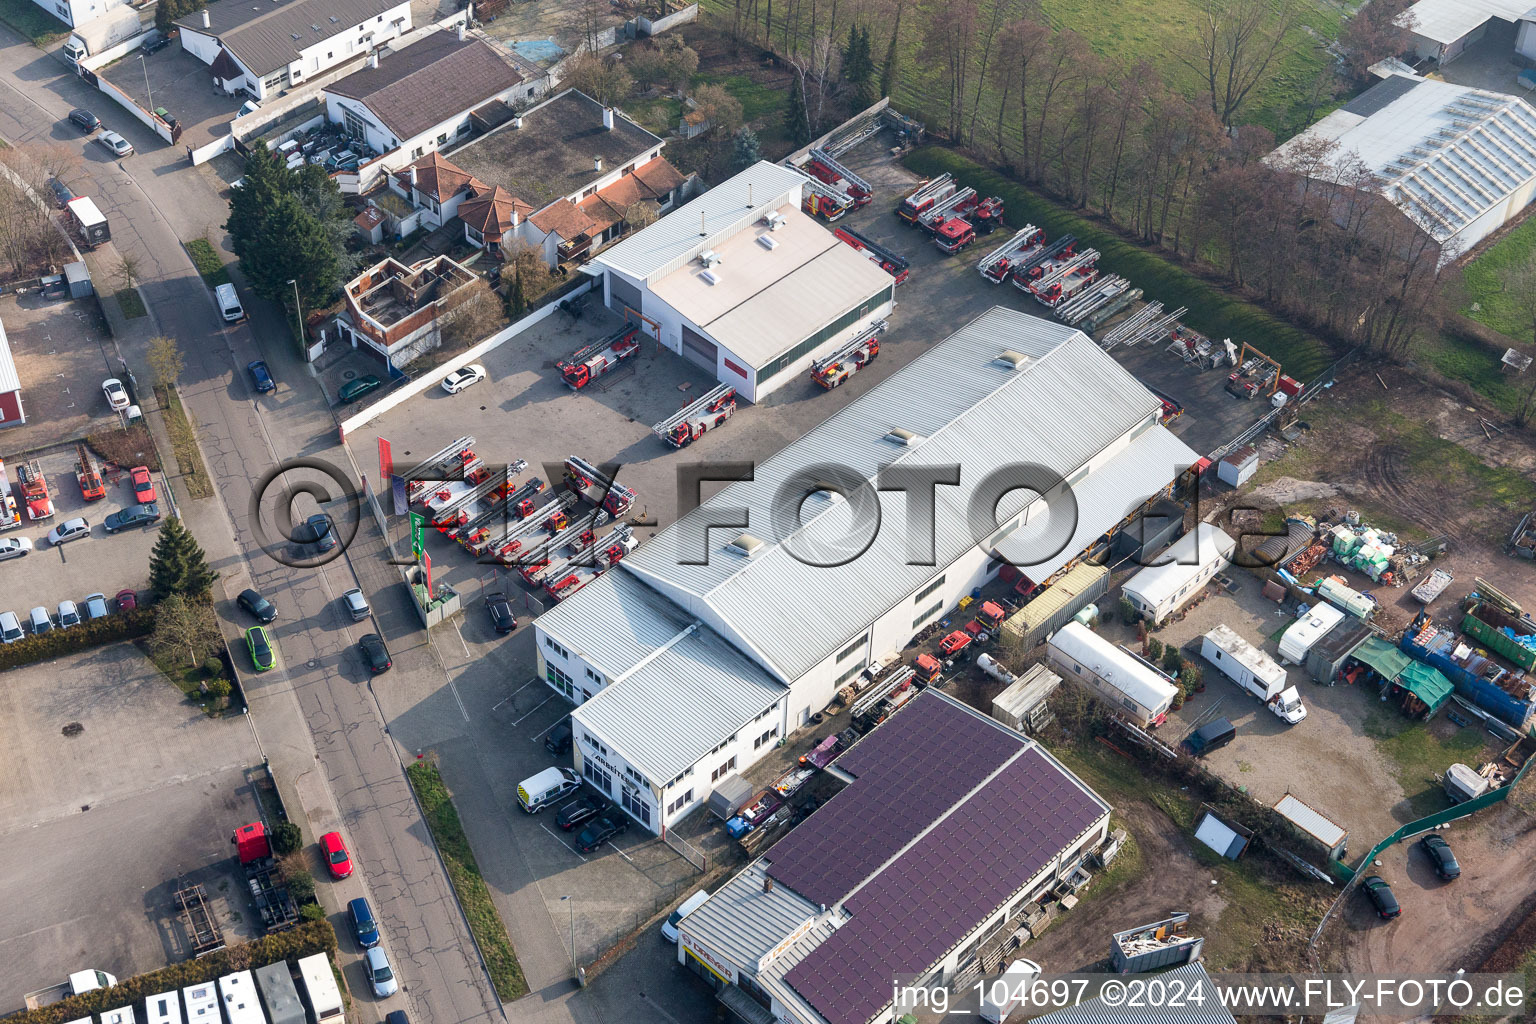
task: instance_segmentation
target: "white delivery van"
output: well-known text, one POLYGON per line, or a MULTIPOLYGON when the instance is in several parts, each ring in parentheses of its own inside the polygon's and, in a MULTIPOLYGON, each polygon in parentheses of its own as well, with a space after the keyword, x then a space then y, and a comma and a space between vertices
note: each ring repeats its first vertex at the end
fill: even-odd
POLYGON ((571 769, 550 767, 521 782, 518 787, 518 800, 524 811, 528 813, 537 813, 545 806, 581 786, 581 776, 571 769))
POLYGON ((668 916, 661 926, 661 934, 663 939, 670 943, 677 943, 679 935, 678 927, 682 920, 709 899, 709 893, 703 890, 698 890, 693 894, 668 916))
POLYGON ((1035 962, 1022 958, 1015 961, 995 979, 984 978, 976 984, 982 985, 979 1015, 990 1024, 1001 1024, 1017 1008, 1028 1000, 1032 983, 1041 973, 1041 968, 1035 962))
POLYGON ((245 319, 245 314, 239 300, 234 285, 229 282, 216 286, 216 299, 222 319, 228 323, 240 322, 245 319))

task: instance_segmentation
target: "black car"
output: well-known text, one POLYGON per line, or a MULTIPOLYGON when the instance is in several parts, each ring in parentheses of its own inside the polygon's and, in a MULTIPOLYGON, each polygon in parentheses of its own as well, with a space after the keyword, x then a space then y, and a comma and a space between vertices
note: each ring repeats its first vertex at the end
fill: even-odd
POLYGON ((1425 851, 1439 879, 1448 881, 1459 878, 1461 871, 1459 864, 1449 844, 1441 836, 1432 833, 1420 839, 1419 846, 1425 851))
POLYGON ((58 208, 62 209, 66 207, 68 203, 76 197, 72 190, 57 177, 49 177, 47 184, 58 208))
POLYGON ((493 627, 498 634, 506 634, 515 630, 517 623, 507 596, 504 592, 497 591, 489 593, 486 597, 486 604, 493 627))
POLYGON ((161 514, 156 503, 149 502, 132 505, 106 516, 103 525, 104 531, 109 534, 133 527, 147 527, 161 520, 161 514))
POLYGON ((1379 916, 1384 919, 1393 919, 1399 917, 1401 912, 1400 906, 1388 883, 1381 876, 1371 875, 1362 880, 1362 887, 1375 907, 1379 916))
POLYGON ((621 812, 611 809, 590 823, 577 837, 577 846, 581 853, 591 853, 628 828, 628 818, 621 812))
POLYGON ((254 388, 259 393, 265 393, 275 391, 276 385, 265 362, 261 360, 256 360, 248 363, 248 371, 252 379, 254 388))
POLYGON ((572 732, 571 727, 567 721, 562 721, 553 727, 545 737, 544 745, 549 752, 557 757, 569 753, 572 748, 572 732))
POLYGON ((262 623, 269 623, 275 620, 276 616, 275 606, 267 599, 257 591, 253 589, 246 589, 237 596, 237 605, 254 616, 262 623))
POLYGON ((556 816, 556 823, 561 830, 570 831, 601 814, 607 808, 607 804, 599 798, 589 795, 583 795, 564 806, 556 816))
POLYGON ((410 1024, 408 1016, 404 1010, 393 1010, 385 1017, 385 1024, 410 1024))
POLYGON ((337 544, 333 520, 327 513, 316 513, 294 528, 292 539, 298 545, 316 545, 320 552, 326 552, 335 548, 337 544))
POLYGON ((378 675, 392 668, 392 661, 384 640, 378 634, 370 633, 360 637, 358 645, 365 664, 373 675, 378 675))
POLYGON ((68 117, 70 121, 84 132, 91 133, 102 127, 101 120, 89 111, 82 108, 78 108, 71 111, 68 117))
POLYGON ((156 37, 140 46, 141 52, 147 55, 151 55, 168 46, 171 40, 169 36, 163 33, 159 33, 156 37))

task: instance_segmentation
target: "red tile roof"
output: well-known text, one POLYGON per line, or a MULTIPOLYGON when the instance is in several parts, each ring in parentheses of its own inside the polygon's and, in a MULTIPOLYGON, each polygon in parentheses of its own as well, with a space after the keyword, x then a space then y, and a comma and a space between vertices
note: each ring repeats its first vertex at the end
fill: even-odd
POLYGON ((496 186, 489 191, 475 196, 462 202, 458 211, 459 218, 491 241, 495 241, 513 228, 513 214, 526 218, 532 213, 532 207, 500 186, 496 186))
POLYGON ((477 179, 434 152, 414 162, 396 173, 395 178, 406 188, 410 188, 410 170, 414 167, 417 171, 416 191, 435 197, 439 202, 451 198, 467 187, 486 192, 489 188, 477 179))
POLYGON ((530 221, 543 232, 558 234, 564 241, 571 241, 585 234, 592 234, 597 227, 590 216, 577 206, 563 197, 531 216, 530 221))

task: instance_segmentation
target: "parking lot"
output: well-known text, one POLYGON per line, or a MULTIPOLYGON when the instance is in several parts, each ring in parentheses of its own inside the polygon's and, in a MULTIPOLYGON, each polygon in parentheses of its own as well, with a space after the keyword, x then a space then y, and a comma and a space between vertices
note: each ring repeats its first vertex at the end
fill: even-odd
MULTIPOLYGON (((81 601, 87 594, 101 592, 110 600, 121 589, 143 590, 147 585, 149 558, 158 535, 156 526, 133 527, 108 535, 102 525, 107 515, 135 503, 128 466, 102 470, 106 497, 90 503, 84 500, 75 474, 76 452, 74 444, 51 447, 35 456, 47 481, 56 511, 51 520, 27 521, 14 461, 6 468, 23 522, 0 536, 29 538, 34 546, 30 555, 0 563, 0 575, 7 579, 6 596, 0 611, 12 610, 25 622, 29 608, 43 606, 53 613, 61 600, 81 601), (85 517, 91 526, 90 537, 75 539, 56 549, 48 544, 47 533, 55 526, 75 517, 85 517)), ((163 476, 152 474, 162 518, 166 512, 163 476)))
POLYGON ((93 299, 45 300, 33 289, 24 295, 6 294, 0 297, 0 314, 20 381, 26 423, 0 430, 0 455, 10 461, 16 453, 29 451, 65 439, 75 439, 117 423, 117 417, 109 407, 100 387, 104 378, 121 376, 115 350, 93 299))
POLYGON ((0 691, 0 739, 8 753, 9 769, 0 776, 0 886, 8 902, 0 926, 0 1010, 20 1009, 25 994, 61 982, 74 970, 97 967, 124 978, 188 958, 173 896, 179 879, 203 884, 229 942, 253 938, 251 913, 244 905, 228 839, 232 829, 256 816, 258 807, 246 773, 261 762, 248 724, 240 716, 213 720, 188 701, 130 644, 118 644, 7 673, 0 691))
MULTIPOLYGON (((230 96, 213 88, 210 67, 182 49, 179 40, 173 39, 169 45, 142 59, 138 50, 99 70, 99 75, 129 95, 147 112, 162 107, 177 119, 183 131, 179 146, 197 148, 229 133, 229 125, 244 100, 242 96, 230 96)), ((131 116, 103 94, 97 113, 110 127, 131 116)), ((155 146, 164 144, 155 139, 155 146)))

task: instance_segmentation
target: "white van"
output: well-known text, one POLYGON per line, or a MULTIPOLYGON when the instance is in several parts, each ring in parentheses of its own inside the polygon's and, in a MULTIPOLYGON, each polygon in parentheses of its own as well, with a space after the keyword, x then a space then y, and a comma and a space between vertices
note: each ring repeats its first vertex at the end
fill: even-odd
POLYGON ((572 769, 550 767, 521 782, 518 787, 518 798, 523 810, 528 813, 538 813, 545 806, 579 787, 582 781, 581 776, 572 769))
POLYGON ((216 286, 216 299, 223 321, 230 323, 240 322, 245 319, 245 314, 238 298, 234 285, 229 282, 216 286))
POLYGON ((708 900, 710 894, 702 889, 694 893, 666 918, 660 929, 663 940, 669 943, 676 943, 679 938, 679 925, 683 919, 708 900))

